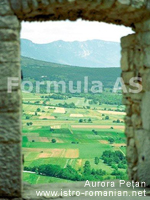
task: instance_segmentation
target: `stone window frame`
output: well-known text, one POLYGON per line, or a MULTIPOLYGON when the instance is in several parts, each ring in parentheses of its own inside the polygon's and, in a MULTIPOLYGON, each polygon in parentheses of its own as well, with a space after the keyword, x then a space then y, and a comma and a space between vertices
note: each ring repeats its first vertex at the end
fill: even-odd
POLYGON ((0 0, 0 75, 1 79, 0 84, 0 90, 1 94, 0 101, 0 165, 1 172, 0 175, 0 198, 22 198, 22 169, 21 146, 21 97, 20 58, 20 37, 21 21, 31 21, 69 20, 74 21, 78 19, 110 23, 130 27, 136 32, 134 34, 121 38, 122 54, 121 64, 122 72, 122 77, 124 78, 126 86, 128 87, 129 76, 138 76, 143 78, 143 91, 139 94, 124 94, 123 102, 126 106, 126 111, 127 115, 125 119, 126 127, 125 132, 127 136, 127 148, 128 170, 129 178, 133 180, 145 180, 150 186, 150 173, 147 173, 150 162, 148 158, 150 150, 150 138, 149 133, 150 129, 149 122, 150 117, 149 112, 144 105, 149 106, 149 93, 150 89, 148 85, 150 69, 149 53, 150 23, 150 0, 83 0, 82 1, 76 0, 0 0), (19 84, 13 87, 13 91, 10 93, 7 92, 7 85, 8 77, 19 77, 19 84))

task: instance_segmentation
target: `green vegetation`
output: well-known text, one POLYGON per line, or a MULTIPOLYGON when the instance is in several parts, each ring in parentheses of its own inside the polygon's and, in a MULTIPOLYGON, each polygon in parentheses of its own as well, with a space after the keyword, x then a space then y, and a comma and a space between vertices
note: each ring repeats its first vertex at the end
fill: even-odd
POLYGON ((52 143, 56 143, 56 139, 52 139, 52 141, 51 139, 52 143))
POLYGON ((97 157, 95 157, 95 164, 98 165, 99 163, 99 158, 97 157))
MULTIPOLYGON (((44 85, 40 85, 40 92, 43 94, 47 92, 46 81, 56 81, 57 83, 61 80, 65 81, 66 91, 62 95, 62 85, 58 83, 58 93, 54 93, 53 94, 55 86, 51 83, 50 93, 53 93, 52 95, 47 94, 40 96, 46 100, 43 103, 44 106, 48 100, 52 98, 60 100, 64 100, 72 97, 69 88, 69 81, 71 80, 73 83, 73 87, 74 91, 78 90, 77 89, 77 80, 81 82, 82 87, 81 92, 75 92, 74 96, 79 97, 84 97, 85 101, 89 100, 89 104, 87 108, 90 108, 89 105, 104 104, 109 104, 114 105, 112 104, 121 105, 121 92, 118 91, 119 96, 112 92, 115 83, 121 72, 120 68, 89 68, 69 66, 39 61, 33 59, 22 57, 21 61, 21 65, 23 72, 24 76, 24 80, 30 80, 33 84, 33 89, 32 93, 36 92, 35 88, 36 84, 36 81, 44 81, 44 85), (103 84, 103 93, 94 94, 91 90, 92 86, 93 86, 92 81, 101 81, 103 84), (84 92, 84 77, 88 77, 88 92, 86 95, 84 92)), ((75 108, 75 105, 71 102, 69 105, 59 102, 58 106, 68 107, 75 108)), ((35 103, 37 104, 40 102, 35 99, 35 103)), ((27 85, 25 88, 28 89, 27 85)))
MULTIPOLYGON (((94 94, 90 92, 86 94, 81 92, 72 94, 66 90, 66 93, 53 93, 53 88, 50 94, 45 93, 46 91, 46 87, 41 85, 41 93, 35 93, 35 89, 32 93, 23 93, 23 113, 22 117, 23 127, 22 146, 25 159, 25 170, 34 172, 36 173, 24 173, 24 180, 32 184, 55 182, 87 180, 100 180, 122 178, 126 178, 126 168, 127 166, 125 158, 126 148, 126 140, 124 132, 124 124, 125 108, 121 103, 121 94, 112 94, 112 86, 119 73, 119 69, 115 68, 107 69, 94 69, 65 66, 32 60, 26 58, 22 58, 22 67, 25 80, 31 80, 35 87, 35 81, 42 81, 53 80, 58 81, 62 80, 66 81, 70 80, 74 80, 74 89, 76 89, 76 79, 81 80, 83 85, 84 76, 89 76, 89 82, 93 80, 99 80, 103 82, 104 86, 104 92, 101 94, 94 94), (106 77, 109 72, 110 76, 106 77), (31 75, 31 69, 32 71, 32 78, 31 75)), ((89 89, 91 86, 89 83, 89 89)))
POLYGON ((122 105, 118 106, 119 105, 94 104, 87 108, 89 101, 84 98, 74 97, 68 98, 63 100, 50 98, 51 106, 48 101, 47 104, 43 106, 43 100, 47 99, 45 94, 41 96, 41 94, 33 94, 23 93, 23 102, 29 102, 27 103, 23 103, 23 114, 22 118, 23 122, 23 152, 25 156, 25 166, 31 170, 31 168, 37 169, 44 165, 58 165, 60 169, 62 169, 65 176, 54 177, 47 175, 44 176, 36 171, 36 174, 30 174, 28 173, 24 175, 24 179, 32 184, 37 183, 45 183, 53 182, 55 178, 57 183, 58 182, 73 180, 74 178, 69 178, 66 174, 67 172, 63 169, 66 169, 68 165, 71 166, 71 170, 75 170, 79 176, 77 176, 79 180, 89 179, 90 180, 97 180, 114 179, 120 177, 125 177, 126 171, 126 164, 120 161, 119 163, 112 162, 111 166, 102 159, 103 152, 110 150, 112 152, 119 151, 125 153, 126 150, 125 145, 126 141, 124 133, 124 123, 113 122, 119 120, 123 121, 124 113, 121 111, 125 109, 122 105), (59 102, 70 104, 72 101, 77 108, 70 108, 58 107, 59 102), (110 117, 106 120, 102 118, 106 116, 110 117), (112 113, 109 113, 111 108, 112 113), (113 123, 113 130, 111 128, 113 123), (38 101, 38 104, 34 103, 38 101), (39 175, 39 181, 37 178, 39 175))
POLYGON ((108 151, 104 151, 102 155, 102 159, 104 162, 105 163, 109 165, 110 166, 111 166, 117 170, 119 168, 121 168, 126 169, 127 167, 127 162, 125 157, 121 151, 119 151, 111 152, 109 149, 108 151))
POLYGON ((68 80, 70 80, 74 82, 74 86, 78 85, 77 84, 77 78, 78 76, 78 81, 84 81, 84 77, 88 77, 89 78, 90 88, 91 86, 91 81, 101 81, 104 85, 105 88, 112 88, 112 87, 116 81, 117 77, 119 77, 121 73, 121 69, 119 68, 90 68, 84 67, 70 66, 46 62, 32 59, 24 57, 22 57, 21 60, 21 64, 24 76, 24 79, 28 79, 42 81, 48 80, 53 81, 58 81, 58 82, 63 79, 64 81, 68 82, 68 80), (32 74, 31 72, 32 69, 32 74))
POLYGON ((54 183, 59 183, 63 182, 61 183, 68 182, 66 183, 71 182, 72 182, 72 181, 64 179, 56 178, 54 177, 44 176, 37 174, 25 172, 23 174, 23 178, 24 182, 27 182, 31 184, 39 184, 54 183))
MULTIPOLYGON (((75 181, 84 181, 88 179, 89 180, 104 180, 103 176, 106 175, 106 171, 101 169, 94 170, 96 169, 92 168, 94 169, 91 169, 91 165, 89 161, 87 160, 84 165, 83 168, 83 172, 81 169, 77 170, 72 167, 69 165, 68 165, 64 168, 62 168, 58 165, 54 165, 50 164, 31 167, 24 167, 24 169, 25 171, 34 172, 39 175, 51 177, 53 177, 70 180, 75 181)), ((124 176, 126 175, 122 172, 118 170, 114 170, 111 174, 112 175, 119 176, 124 176)))

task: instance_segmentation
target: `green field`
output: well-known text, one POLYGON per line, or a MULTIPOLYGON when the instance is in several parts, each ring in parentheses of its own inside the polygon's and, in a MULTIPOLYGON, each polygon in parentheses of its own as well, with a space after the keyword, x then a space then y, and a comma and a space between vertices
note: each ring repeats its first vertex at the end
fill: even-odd
POLYGON ((57 183, 57 182, 59 183, 64 182, 62 183, 66 182, 70 182, 72 181, 57 178, 45 176, 41 176, 36 174, 29 173, 25 173, 24 171, 23 176, 24 183, 25 182, 27 182, 31 184, 37 184, 52 183, 57 183))
MULTIPOLYGON (((68 165, 71 165, 74 169, 78 170, 80 167, 82 171, 85 161, 89 160, 93 169, 105 169, 108 176, 113 171, 112 167, 104 163, 101 159, 97 166, 94 162, 94 158, 96 157, 100 158, 105 150, 112 150, 110 151, 120 150, 125 156, 126 150, 126 139, 124 133, 124 106, 121 105, 97 104, 91 106, 88 101, 83 98, 78 97, 74 97, 61 100, 50 98, 45 105, 43 104, 44 98, 41 98, 41 94, 23 93, 23 113, 22 117, 23 125, 22 135, 23 133, 22 145, 22 149, 25 159, 24 166, 30 167, 39 166, 43 164, 56 164, 64 168, 68 165), (76 108, 62 108, 57 105, 60 103, 73 103, 75 104, 76 108), (108 140, 113 137, 113 144, 108 140), (52 143, 52 139, 55 139, 56 143, 52 143), (119 119, 119 123, 115 122, 119 119), (37 106, 36 101, 39 101, 37 106), (106 119, 107 115, 109 119, 106 119)), ((38 175, 36 174, 24 173, 24 181, 34 184, 54 182, 58 182, 69 181, 64 179, 60 179, 38 175)), ((120 170, 125 172, 125 168, 120 170)))

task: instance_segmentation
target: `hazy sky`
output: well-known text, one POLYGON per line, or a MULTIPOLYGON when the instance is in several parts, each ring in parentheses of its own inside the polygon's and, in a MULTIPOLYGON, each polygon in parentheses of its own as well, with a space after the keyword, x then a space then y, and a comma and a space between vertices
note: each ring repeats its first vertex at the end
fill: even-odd
POLYGON ((66 20, 68 21, 46 22, 41 22, 43 23, 37 22, 33 22, 31 23, 27 22, 23 22, 22 25, 21 38, 29 39, 30 40, 35 43, 49 43, 53 41, 60 40, 69 41, 73 41, 77 40, 78 41, 82 41, 94 39, 97 39, 109 41, 114 41, 119 42, 121 37, 129 34, 132 33, 132 30, 123 26, 118 26, 104 23, 94 22, 85 21, 79 20, 75 22, 73 22, 66 20))

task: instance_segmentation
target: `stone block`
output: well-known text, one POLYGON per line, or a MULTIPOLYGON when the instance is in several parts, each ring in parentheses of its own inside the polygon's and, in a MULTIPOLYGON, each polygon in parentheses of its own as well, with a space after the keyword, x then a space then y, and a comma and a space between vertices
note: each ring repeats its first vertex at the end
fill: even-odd
POLYGON ((131 6, 139 9, 145 6, 146 6, 146 0, 131 0, 131 6))
POLYGON ((143 90, 146 91, 150 91, 150 71, 147 71, 147 73, 144 73, 142 77, 142 82, 143 90))
POLYGON ((14 83, 18 84, 17 83, 19 84, 15 86, 12 86, 12 90, 16 90, 20 89, 20 84, 21 80, 20 82, 21 77, 20 79, 21 74, 20 67, 20 63, 16 63, 6 62, 4 63, 0 63, 0 75, 1 79, 0 84, 0 91, 8 90, 8 83, 9 83, 8 79, 11 78, 12 78, 12 84, 14 83), (14 77, 19 79, 18 80, 18 81, 13 80, 14 77))
POLYGON ((137 102, 135 101, 140 101, 142 99, 143 93, 143 87, 141 83, 141 77, 140 79, 135 77, 134 78, 130 80, 129 91, 130 96, 133 102, 134 101, 137 102))
POLYGON ((131 2, 130 0, 117 0, 116 2, 120 4, 129 6, 131 2))
POLYGON ((145 94, 143 96, 141 107, 141 114, 143 127, 144 129, 149 131, 150 129, 150 108, 149 110, 150 106, 150 92, 145 92, 145 94))
MULTIPOLYGON (((117 10, 126 9, 124 10, 130 9, 131 9, 130 2, 132 1, 128 0, 117 0, 116 2, 116 6, 117 10)), ((134 10, 135 10, 135 9, 134 8, 134 10)), ((129 10, 129 11, 130 11, 131 10, 129 10)))
POLYGON ((0 58, 0 63, 3 62, 20 62, 20 43, 16 41, 12 42, 1 42, 0 45, 0 53, 1 51, 0 58))
POLYGON ((147 186, 150 186, 150 172, 149 168, 150 164, 150 153, 149 155, 150 149, 150 131, 147 131, 142 129, 140 130, 136 130, 135 133, 135 143, 137 148, 138 154, 138 177, 139 181, 145 181, 147 186))
POLYGON ((130 79, 134 77, 135 77, 135 76, 134 72, 123 72, 122 75, 122 77, 124 81, 124 83, 129 84, 130 79))
POLYGON ((136 69, 140 69, 141 66, 142 68, 143 64, 144 54, 143 50, 141 46, 136 46, 135 48, 133 60, 133 63, 136 67, 136 69))
POLYGON ((22 179, 21 178, 22 169, 21 168, 21 145, 20 143, 12 144, 0 143, 0 184, 0 197, 12 197, 10 198, 17 197, 21 197, 22 184, 21 183, 22 179))
POLYGON ((139 74, 140 72, 141 77, 145 74, 146 74, 150 73, 150 68, 145 66, 141 67, 139 70, 139 74))
POLYGON ((0 3, 0 15, 12 15, 13 13, 8 0, 1 0, 0 3))
MULTIPOLYGON (((128 61, 129 69, 130 71, 134 71, 134 61, 133 63, 134 57, 134 49, 132 47, 128 49, 128 61)), ((126 71, 128 70, 124 70, 122 71, 126 71)))
POLYGON ((129 69, 128 56, 128 51, 126 50, 122 50, 121 55, 122 53, 121 62, 121 67, 122 71, 128 71, 129 69))
POLYGON ((133 104, 132 105, 132 113, 139 115, 141 114, 141 104, 135 103, 133 104))
POLYGON ((19 90, 17 91, 12 91, 12 93, 8 93, 7 91, 1 91, 0 104, 0 113, 9 112, 18 112, 20 111, 21 103, 21 91, 19 90))
POLYGON ((132 137, 129 141, 129 145, 127 147, 127 159, 130 164, 130 166, 134 166, 134 165, 137 161, 138 157, 137 156, 137 151, 135 146, 135 142, 133 138, 132 137))
POLYGON ((145 159, 147 160, 150 159, 150 154, 149 156, 150 148, 150 131, 147 131, 143 129, 138 129, 140 130, 135 130, 135 142, 137 149, 137 150, 139 157, 139 162, 143 161, 145 159), (145 158, 142 158, 143 155, 145 158))
POLYGON ((5 142, 5 143, 16 142, 21 142, 21 113, 17 112, 19 113, 0 113, 0 143, 5 142))
POLYGON ((136 35, 137 34, 128 34, 130 35, 121 38, 121 45, 122 49, 127 48, 132 48, 130 47, 135 45, 136 35))
POLYGON ((132 126, 126 126, 125 129, 125 133, 128 138, 133 138, 134 136, 134 130, 132 126))
POLYGON ((22 3, 21 5, 22 1, 18 0, 10 0, 10 3, 12 8, 15 13, 21 13, 22 9, 22 3))
POLYGON ((131 117, 125 116, 124 121, 125 119, 125 124, 128 126, 132 126, 132 122, 131 117))
POLYGON ((146 67, 150 67, 150 55, 149 57, 150 53, 150 45, 149 47, 145 47, 144 50, 143 61, 143 65, 146 67))
MULTIPOLYGON (((49 0, 41 0, 42 6, 44 6, 44 7, 49 5, 49 0)), ((64 3, 64 0, 58 0, 59 3, 64 3)), ((27 0, 29 1, 31 0, 27 0)))
POLYGON ((21 23, 15 15, 9 15, 7 16, 0 16, 0 29, 20 29, 20 23, 21 23))
POLYGON ((135 28, 136 32, 142 32, 143 33, 147 31, 150 31, 150 19, 148 19, 142 22, 136 23, 135 24, 135 28))
POLYGON ((0 41, 19 41, 20 39, 20 35, 19 30, 15 30, 11 29, 13 30, 9 29, 0 29, 0 41))
POLYGON ((115 0, 108 0, 110 1, 106 0, 103 0, 103 2, 101 6, 100 5, 100 9, 107 9, 112 7, 115 2, 115 0))
MULTIPOLYGON (((143 46, 150 46, 150 31, 147 31, 145 32, 137 34, 140 35, 140 40, 139 43, 140 41, 143 46)), ((150 23, 150 22, 149 21, 149 23, 150 23)))
POLYGON ((132 93, 130 94, 130 98, 131 98, 133 102, 137 102, 142 101, 143 95, 145 93, 139 92, 141 93, 134 93, 136 94, 132 93))
MULTIPOLYGON (((32 10, 34 10, 38 9, 39 2, 36 0, 29 0, 29 5, 32 10)), ((51 3, 50 0, 49 2, 51 3)))
POLYGON ((125 95, 123 95, 122 102, 123 105, 131 105, 132 103, 131 99, 129 98, 125 95))
POLYGON ((141 116, 137 115, 138 114, 133 114, 131 118, 133 127, 136 128, 141 128, 142 126, 142 120, 141 116))
MULTIPOLYGON (((23 13, 27 13, 31 12, 31 9, 29 5, 29 1, 28 0, 20 2, 22 3, 22 9, 23 13)), ((42 6, 42 1, 41 3, 41 8, 42 6)))
POLYGON ((34 0, 30 0, 22 1, 22 2, 19 0, 15 1, 17 0, 11 0, 11 3, 13 8, 15 12, 16 13, 22 17, 22 14, 19 12, 26 13, 30 13, 30 12, 35 10, 39 8, 40 6, 40 10, 42 8, 47 8, 50 4, 51 3, 58 3, 56 4, 62 3, 65 1, 63 0, 57 0, 59 1, 53 0, 54 1, 46 0, 39 0, 41 1, 34 0))
POLYGON ((126 109, 126 115, 130 117, 132 114, 132 109, 131 105, 127 105, 125 111, 126 109))

